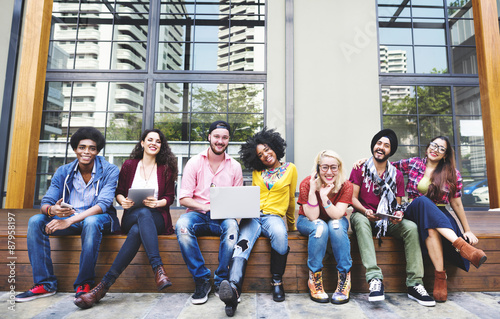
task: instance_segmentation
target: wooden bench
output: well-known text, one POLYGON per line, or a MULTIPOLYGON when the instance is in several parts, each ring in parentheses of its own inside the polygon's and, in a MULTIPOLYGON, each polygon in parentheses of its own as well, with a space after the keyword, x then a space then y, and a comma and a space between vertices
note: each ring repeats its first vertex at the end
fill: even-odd
MULTIPOLYGON (((467 273, 453 266, 447 266, 449 291, 500 291, 500 214, 491 212, 467 212, 471 227, 480 240, 478 247, 485 250, 489 260, 478 270, 471 266, 471 270, 467 273)), ((30 263, 28 258, 26 237, 28 218, 40 211, 35 209, 15 210, 2 209, 0 213, 0 258, 4 266, 0 267, 0 291, 9 291, 11 283, 7 279, 12 272, 7 264, 15 260, 15 290, 19 292, 29 289, 33 283, 30 263), (14 255, 9 255, 8 228, 15 231, 15 246, 14 255), (10 225, 8 220, 9 214, 12 218, 10 225)), ((60 291, 67 292, 73 291, 72 285, 77 275, 81 244, 79 236, 51 237, 52 257, 60 291)), ((387 236, 380 247, 376 244, 378 264, 383 269, 385 290, 389 292, 405 292, 405 260, 402 242, 387 236)), ((160 252, 167 272, 173 284, 166 292, 194 292, 194 282, 182 258, 175 234, 159 238, 160 252)), ((284 278, 286 292, 308 292, 307 283, 308 270, 307 263, 307 239, 296 232, 290 232, 289 237, 289 245, 291 249, 284 278)), ((243 290, 247 292, 268 292, 270 288, 270 246, 267 238, 259 238, 250 257, 245 278, 243 290)), ((146 255, 142 248, 131 264, 118 279, 112 289, 113 292, 155 292, 154 277, 146 255)), ((109 268, 126 237, 125 235, 105 235, 102 242, 96 268, 97 276, 96 280, 100 280, 109 268)), ((368 286, 365 281, 365 269, 362 265, 355 236, 350 234, 353 260, 352 275, 352 292, 368 292, 368 286)), ((218 261, 219 237, 199 237, 199 243, 207 265, 213 272, 217 267, 218 261)), ((328 252, 325 260, 324 277, 327 292, 335 291, 337 278, 334 257, 328 252)), ((432 292, 434 272, 430 261, 426 259, 424 284, 428 290, 432 292)), ((172 210, 173 224, 184 210, 172 210)))

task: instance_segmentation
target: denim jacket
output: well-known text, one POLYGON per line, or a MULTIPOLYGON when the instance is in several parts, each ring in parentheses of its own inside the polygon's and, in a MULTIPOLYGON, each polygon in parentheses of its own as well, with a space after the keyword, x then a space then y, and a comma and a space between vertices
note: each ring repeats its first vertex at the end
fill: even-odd
MULTIPOLYGON (((109 214, 111 218, 111 231, 115 232, 120 229, 119 222, 117 217, 116 210, 113 205, 113 202, 119 174, 119 170, 117 166, 108 162, 101 156, 96 156, 95 161, 96 173, 93 182, 96 192, 92 206, 99 205, 103 213, 109 214)), ((78 163, 78 159, 68 164, 62 166, 58 168, 52 178, 50 187, 41 202, 42 206, 46 204, 53 205, 61 198, 68 198, 73 188, 73 178, 75 174, 75 168, 78 163)))

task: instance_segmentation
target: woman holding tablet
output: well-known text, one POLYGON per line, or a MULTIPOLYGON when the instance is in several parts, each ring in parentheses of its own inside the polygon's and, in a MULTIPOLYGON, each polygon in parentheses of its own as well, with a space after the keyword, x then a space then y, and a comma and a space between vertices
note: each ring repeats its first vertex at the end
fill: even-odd
POLYGON ((165 272, 159 251, 157 234, 172 234, 173 230, 169 207, 174 202, 174 186, 177 176, 177 159, 171 150, 163 133, 157 129, 144 131, 139 142, 137 143, 130 156, 123 164, 120 172, 116 194, 117 201, 124 209, 121 225, 122 232, 126 233, 127 237, 112 265, 99 284, 89 292, 75 299, 74 303, 81 308, 90 308, 103 297, 118 277, 131 262, 142 244, 148 257, 154 273, 157 289, 161 290, 171 285, 170 281, 165 272), (154 196, 145 198, 142 203, 135 203, 127 197, 130 188, 147 189, 154 189, 154 196))
POLYGON ((300 206, 297 227, 301 234, 308 237, 308 259, 309 277, 308 284, 311 300, 325 304, 331 300, 323 288, 323 279, 322 275, 323 261, 329 240, 337 265, 338 275, 337 290, 332 294, 331 302, 335 304, 347 303, 350 297, 351 279, 351 268, 352 264, 350 240, 348 236, 349 222, 346 217, 348 205, 352 203, 353 191, 353 186, 350 181, 346 180, 342 162, 338 154, 330 150, 325 150, 316 155, 312 174, 301 181, 298 202, 300 206))
POLYGON ((222 281, 219 290, 219 297, 226 305, 225 309, 226 315, 233 316, 236 310, 242 287, 247 262, 254 245, 259 236, 263 235, 271 240, 271 268, 273 292, 273 300, 279 302, 285 300, 282 278, 285 271, 286 263, 289 250, 287 236, 287 228, 282 217, 286 217, 288 225, 288 230, 295 230, 295 194, 297 178, 297 170, 293 163, 279 161, 285 154, 286 143, 279 133, 271 129, 264 129, 248 139, 241 147, 240 156, 245 166, 253 170, 252 177, 252 186, 260 186, 260 218, 242 219, 240 225, 239 239, 235 246, 229 269, 229 280, 222 281))

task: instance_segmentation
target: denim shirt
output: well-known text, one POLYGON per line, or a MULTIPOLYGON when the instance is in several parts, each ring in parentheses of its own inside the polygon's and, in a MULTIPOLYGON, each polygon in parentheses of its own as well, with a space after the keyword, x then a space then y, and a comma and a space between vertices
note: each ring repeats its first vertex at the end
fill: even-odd
MULTIPOLYGON (((115 232, 119 230, 119 223, 113 203, 118 180, 119 170, 117 166, 108 162, 101 156, 96 156, 95 161, 96 174, 92 182, 93 186, 96 190, 96 195, 91 206, 99 205, 103 213, 109 214, 111 218, 111 231, 115 232)), ((70 163, 62 166, 58 168, 52 178, 50 187, 41 202, 42 207, 44 204, 53 205, 61 198, 70 198, 70 194, 73 189, 73 179, 75 175, 75 169, 78 164, 78 159, 70 163)))

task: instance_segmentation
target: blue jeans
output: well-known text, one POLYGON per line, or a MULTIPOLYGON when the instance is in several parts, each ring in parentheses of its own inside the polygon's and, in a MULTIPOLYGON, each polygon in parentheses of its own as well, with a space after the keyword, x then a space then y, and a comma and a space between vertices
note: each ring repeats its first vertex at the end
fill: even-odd
POLYGON ((204 280, 210 277, 210 270, 205 266, 205 262, 198 245, 197 236, 220 236, 220 244, 218 257, 219 265, 214 275, 214 284, 219 285, 223 280, 227 280, 229 276, 229 264, 231 257, 238 235, 238 222, 234 219, 211 220, 209 211, 205 214, 193 211, 190 211, 180 216, 176 225, 176 233, 183 258, 187 266, 195 281, 199 281, 204 280))
POLYGON ((334 229, 334 220, 325 221, 318 219, 311 221, 303 215, 298 215, 297 228, 302 235, 308 237, 308 267, 313 272, 320 271, 323 267, 323 262, 329 238, 331 244, 333 253, 337 264, 337 270, 342 273, 348 273, 352 267, 351 250, 350 241, 348 235, 349 223, 346 217, 342 217, 339 221, 339 227, 334 229))
MULTIPOLYGON (((103 233, 109 232, 111 227, 111 218, 107 213, 103 213, 86 217, 83 221, 74 224, 65 229, 55 231, 52 235, 56 236, 75 235, 81 234, 82 247, 79 266, 79 273, 74 283, 75 290, 80 285, 86 283, 92 286, 94 283, 96 262, 103 233)), ((33 273, 33 279, 35 284, 43 284, 47 291, 57 291, 57 280, 53 270, 49 237, 45 231, 45 226, 53 219, 43 214, 39 214, 32 216, 29 220, 27 238, 28 253, 33 273)), ((57 216, 53 218, 59 219, 57 216)))
POLYGON ((153 270, 160 265, 163 265, 159 252, 158 237, 164 230, 165 226, 165 222, 161 213, 156 209, 145 207, 141 207, 127 210, 123 216, 121 228, 123 232, 127 233, 127 237, 116 257, 110 269, 103 278, 103 281, 113 284, 119 276, 131 262, 137 253, 141 245, 143 245, 153 270))
POLYGON ((247 260, 255 243, 261 234, 270 239, 270 243, 272 248, 281 255, 285 255, 288 251, 288 243, 286 226, 281 216, 261 213, 259 218, 243 219, 240 222, 240 230, 238 242, 234 249, 233 257, 241 257, 247 260))

